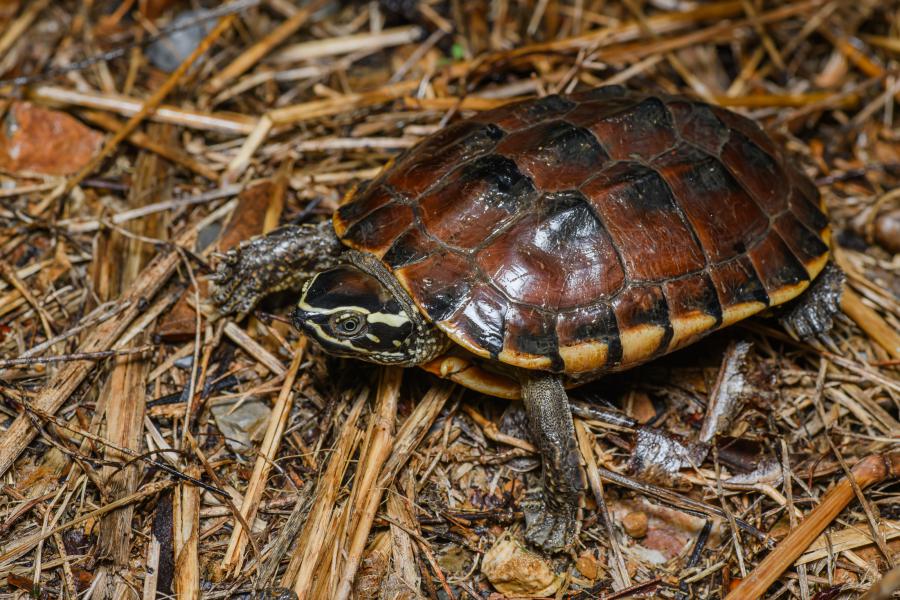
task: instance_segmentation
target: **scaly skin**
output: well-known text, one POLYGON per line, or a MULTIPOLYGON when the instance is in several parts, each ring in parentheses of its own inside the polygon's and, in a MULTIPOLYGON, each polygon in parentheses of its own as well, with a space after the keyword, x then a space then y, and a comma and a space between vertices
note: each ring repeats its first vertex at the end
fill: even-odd
POLYGON ((542 460, 542 487, 538 490, 529 490, 523 507, 526 521, 526 540, 550 553, 563 551, 574 543, 579 533, 586 486, 580 460, 568 398, 559 376, 550 373, 536 372, 522 372, 523 398, 533 438, 538 446, 542 460))
POLYGON ((798 338, 805 340, 824 336, 832 329, 834 316, 839 313, 843 286, 846 278, 844 274, 833 262, 829 262, 823 270, 804 293, 785 307, 785 311, 779 318, 781 325, 791 334, 798 338))
POLYGON ((216 272, 210 279, 214 286, 212 298, 223 314, 247 314, 267 295, 285 290, 299 288, 306 279, 318 272, 336 265, 345 249, 335 235, 330 220, 317 224, 287 225, 274 230, 266 235, 252 238, 224 254, 216 272))

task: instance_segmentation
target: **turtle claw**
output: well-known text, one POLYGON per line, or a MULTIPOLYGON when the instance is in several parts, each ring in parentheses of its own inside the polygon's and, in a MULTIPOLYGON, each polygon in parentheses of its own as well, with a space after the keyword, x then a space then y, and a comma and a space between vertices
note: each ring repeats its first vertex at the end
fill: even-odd
POLYGON ((548 553, 556 553, 564 551, 573 545, 577 538, 580 528, 579 507, 568 504, 552 510, 545 501, 541 490, 532 490, 527 494, 523 507, 526 525, 525 536, 526 541, 548 553))
POLYGON ((256 238, 237 249, 224 254, 218 262, 217 270, 209 278, 212 284, 211 298, 222 314, 246 314, 266 295, 273 290, 273 270, 277 271, 276 266, 266 261, 265 246, 265 238, 256 238))

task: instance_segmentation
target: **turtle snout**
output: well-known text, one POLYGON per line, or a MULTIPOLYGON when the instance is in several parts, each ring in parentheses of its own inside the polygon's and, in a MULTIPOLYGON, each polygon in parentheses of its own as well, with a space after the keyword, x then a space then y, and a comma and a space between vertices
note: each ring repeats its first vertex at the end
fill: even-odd
POLYGON ((305 333, 309 333, 310 329, 309 325, 312 319, 312 314, 299 308, 295 308, 291 313, 290 318, 292 324, 294 328, 305 333))

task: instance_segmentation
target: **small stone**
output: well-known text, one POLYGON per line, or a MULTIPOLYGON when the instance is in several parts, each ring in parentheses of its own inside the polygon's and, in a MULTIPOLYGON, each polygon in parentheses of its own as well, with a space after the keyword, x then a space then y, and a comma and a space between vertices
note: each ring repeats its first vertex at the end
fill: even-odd
POLYGON ((174 18, 170 26, 174 32, 157 40, 150 44, 147 50, 147 56, 150 62, 159 69, 166 72, 172 72, 189 56, 216 24, 216 19, 210 17, 210 12, 203 10, 182 12, 174 18))
POLYGON ((64 176, 76 173, 92 159, 102 146, 104 136, 63 112, 36 106, 28 102, 14 102, 0 125, 0 168, 15 173, 38 173, 47 175, 64 176))
POLYGON ((900 207, 880 213, 876 219, 874 225, 874 233, 875 241, 883 248, 892 254, 900 253, 900 207))
POLYGON ((628 535, 633 538, 638 539, 645 537, 648 531, 648 517, 646 513, 642 511, 634 511, 625 515, 622 521, 623 528, 628 535))
POLYGON ((576 560, 576 568, 582 576, 592 581, 595 581, 601 578, 603 574, 603 568, 598 559, 591 552, 585 552, 576 560))
POLYGON ((563 579, 556 574, 547 560, 525 548, 521 543, 507 536, 503 536, 484 554, 481 570, 496 590, 508 596, 534 596, 541 597, 553 595, 558 589, 563 579))
POLYGON ((211 411, 222 434, 226 437, 226 442, 232 450, 240 454, 245 454, 252 449, 253 442, 261 439, 264 434, 272 410, 264 403, 258 400, 252 399, 245 402, 236 409, 233 404, 219 404, 212 407, 211 411))

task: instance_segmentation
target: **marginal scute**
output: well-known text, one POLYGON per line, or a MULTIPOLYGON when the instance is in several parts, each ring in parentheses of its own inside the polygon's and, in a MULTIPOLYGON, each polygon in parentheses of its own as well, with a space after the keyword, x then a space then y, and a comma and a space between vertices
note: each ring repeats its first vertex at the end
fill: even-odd
POLYGON ((797 219, 812 231, 820 233, 828 226, 828 218, 820 207, 806 195, 795 188, 789 200, 789 210, 797 219))
POLYGON ((564 364, 566 373, 575 374, 595 372, 600 370, 609 362, 609 353, 610 347, 607 342, 592 341, 573 346, 561 346, 558 353, 564 364))
POLYGON ((357 194, 354 199, 341 205, 335 212, 333 221, 337 235, 342 238, 349 228, 358 223, 376 210, 394 202, 394 198, 388 189, 381 185, 370 183, 366 185, 362 184, 357 187, 357 194))
POLYGON ((571 100, 581 103, 588 103, 592 102, 603 103, 608 103, 616 99, 624 99, 633 98, 637 94, 620 85, 607 85, 593 88, 580 92, 575 93, 570 96, 571 100))
POLYGON ((417 305, 431 321, 438 322, 445 320, 457 311, 462 304, 468 300, 473 283, 473 276, 471 263, 463 257, 451 252, 438 252, 421 261, 393 271, 401 284, 411 295, 417 305))
POLYGON ((401 235, 413 222, 413 209, 409 206, 395 202, 383 206, 371 212, 363 219, 358 221, 346 229, 343 237, 346 243, 355 248, 364 248, 380 258, 391 246, 397 237, 401 235))
POLYGON ((612 305, 619 329, 623 352, 623 363, 632 364, 660 352, 666 348, 672 333, 668 305, 661 287, 656 285, 646 285, 642 286, 630 286, 617 296, 612 305))
POLYGON ((440 245, 428 236, 417 226, 413 226, 395 240, 391 246, 382 257, 384 262, 392 269, 398 269, 424 260, 441 249, 440 245))
POLYGON ((722 148, 722 161, 731 173, 750 194, 768 215, 775 215, 787 209, 787 200, 790 193, 790 184, 785 173, 773 156, 767 153, 739 131, 732 131, 729 141, 722 148))
POLYGON ((620 330, 644 324, 654 324, 664 326, 668 323, 669 309, 665 296, 660 286, 656 285, 635 285, 626 289, 616 297, 612 304, 620 330))
POLYGON ((499 358, 505 362, 511 362, 503 359, 516 357, 518 361, 529 363, 532 367, 559 371, 563 369, 562 359, 558 355, 559 344, 555 328, 556 315, 530 307, 512 303, 505 316, 505 330, 504 349, 499 358))
POLYGON ((722 317, 722 310, 714 284, 706 271, 666 281, 663 285, 663 290, 671 319, 682 318, 691 318, 699 314, 710 317, 714 324, 718 324, 722 317))
POLYGON ((731 134, 737 132, 745 136, 764 151, 773 157, 779 155, 779 149, 772 140, 760 127, 757 123, 726 109, 716 106, 709 106, 710 110, 714 113, 716 118, 724 124, 729 129, 731 134))
POLYGON ((509 307, 506 299, 489 284, 481 283, 471 290, 468 300, 451 317, 441 323, 456 334, 456 340, 473 353, 483 356, 497 358, 504 348, 505 317, 509 307))
POLYGON ((721 323, 723 317, 722 310, 714 284, 706 272, 701 272, 693 275, 671 280, 662 285, 672 326, 672 337, 668 347, 669 351, 685 346, 713 330, 721 323))
POLYGON ((670 328, 657 325, 645 324, 622 331, 620 335, 623 352, 622 360, 623 364, 632 365, 642 362, 654 356, 667 347, 667 341, 671 336, 670 328))
POLYGON ((566 364, 566 372, 581 372, 599 368, 607 365, 616 366, 621 360, 622 352, 617 322, 609 302, 601 301, 587 306, 560 312, 557 318, 556 331, 560 347, 560 354, 566 364), (596 355, 596 360, 592 366, 584 363, 589 358, 588 349, 602 349, 603 353, 596 355), (586 352, 580 352, 581 347, 586 352))
POLYGON ((815 233, 803 224, 790 212, 785 212, 774 221, 774 228, 788 245, 795 256, 802 262, 806 264, 828 254, 829 247, 820 234, 815 233))
POLYGON ((673 316, 671 321, 672 329, 672 336, 668 346, 667 351, 672 351, 690 344, 696 341, 714 329, 720 321, 714 316, 699 311, 684 316, 676 317, 673 316))
MULTIPOLYGON (((606 87, 562 97, 552 96, 508 105, 453 124, 402 154, 368 185, 361 185, 335 213, 334 230, 346 245, 381 258, 426 317, 479 364, 550 370, 569 374, 574 382, 631 366, 690 343, 705 334, 797 296, 822 269, 829 257, 830 229, 816 185, 787 162, 778 146, 752 121, 726 110, 684 98, 631 92, 621 87, 606 87)), ((486 393, 506 394, 516 385, 471 365, 444 375, 486 393)))
MULTIPOLYGON (((664 103, 657 97, 648 97, 637 103, 633 103, 622 110, 601 118, 591 117, 590 112, 586 110, 569 116, 568 120, 593 132, 612 158, 616 160, 626 160, 636 157, 649 159, 673 147, 678 140, 671 117, 664 103)), ((585 105, 587 109, 592 105, 585 105)))
POLYGON ((749 256, 768 294, 772 304, 779 304, 783 299, 775 293, 785 288, 792 288, 800 283, 809 281, 809 276, 804 265, 799 261, 775 230, 772 230, 762 241, 749 251, 749 256))
POLYGON ((729 138, 731 132, 717 117, 709 105, 682 99, 677 99, 667 103, 667 107, 673 116, 676 126, 682 139, 712 156, 718 156, 723 146, 729 138))
POLYGON ((709 271, 710 276, 716 288, 720 303, 723 311, 723 324, 727 322, 724 315, 727 310, 736 305, 748 303, 760 303, 764 309, 769 303, 769 297, 763 284, 760 280, 752 263, 748 257, 744 255, 733 260, 713 266, 709 271))
POLYGON ((556 95, 550 95, 545 97, 505 106, 491 111, 487 111, 476 116, 473 120, 478 122, 494 124, 506 131, 518 130, 531 125, 564 116, 577 105, 572 100, 556 95))

